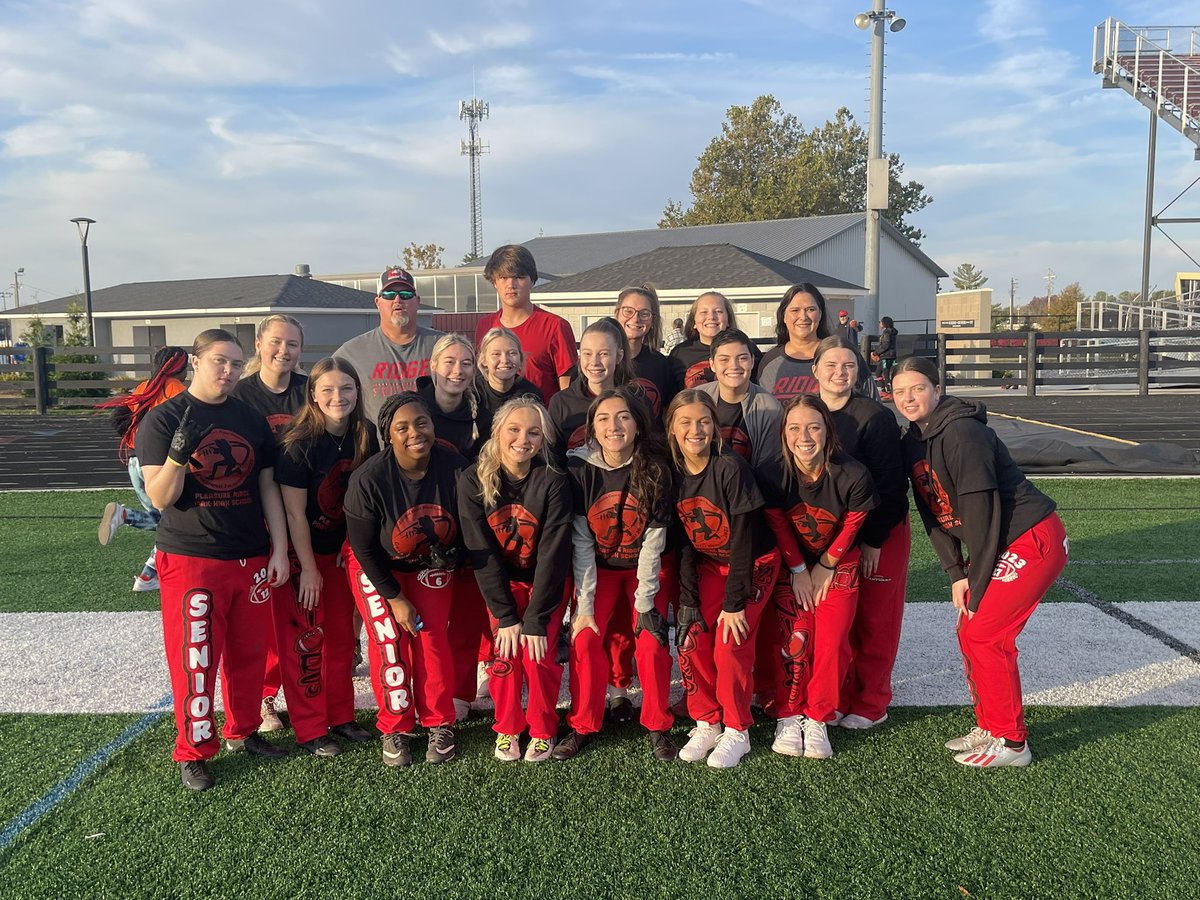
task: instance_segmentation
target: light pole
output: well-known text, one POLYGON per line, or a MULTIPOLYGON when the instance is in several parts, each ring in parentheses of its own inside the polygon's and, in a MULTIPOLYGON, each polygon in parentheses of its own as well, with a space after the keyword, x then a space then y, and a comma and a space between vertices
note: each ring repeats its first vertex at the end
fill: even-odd
POLYGON ((889 205, 888 195, 889 179, 887 161, 882 152, 884 46, 885 24, 891 32, 898 32, 905 27, 907 21, 891 10, 884 10, 884 0, 874 0, 872 11, 855 15, 854 23, 860 30, 873 29, 872 40, 870 93, 871 110, 869 127, 866 202, 866 241, 864 283, 867 293, 864 299, 864 309, 859 318, 869 323, 879 322, 879 273, 880 215, 889 205))
POLYGON ((87 241, 90 225, 96 221, 85 217, 77 217, 70 220, 77 226, 81 242, 87 328, 89 346, 95 346, 95 341, 90 273, 87 241))
POLYGON ((19 309, 19 276, 24 273, 24 267, 19 267, 14 273, 13 287, 14 289, 14 307, 19 309))

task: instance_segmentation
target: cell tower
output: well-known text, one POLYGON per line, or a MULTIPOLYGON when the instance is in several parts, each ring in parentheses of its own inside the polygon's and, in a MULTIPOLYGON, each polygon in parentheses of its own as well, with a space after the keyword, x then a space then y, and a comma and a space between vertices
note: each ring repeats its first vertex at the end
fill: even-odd
POLYGON ((479 134, 479 121, 489 116, 489 106, 487 102, 474 98, 459 102, 459 118, 468 122, 469 139, 465 141, 460 140, 460 155, 469 156, 470 166, 471 242, 470 256, 475 260, 483 254, 481 200, 480 187, 480 156, 489 150, 488 146, 480 142, 479 134))

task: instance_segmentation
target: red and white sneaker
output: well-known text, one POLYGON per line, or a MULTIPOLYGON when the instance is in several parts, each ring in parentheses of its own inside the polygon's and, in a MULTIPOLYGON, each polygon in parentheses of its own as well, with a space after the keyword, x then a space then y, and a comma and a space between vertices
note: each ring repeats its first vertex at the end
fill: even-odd
POLYGON ((994 740, 992 733, 977 726, 965 735, 946 741, 944 747, 956 753, 974 750, 985 746, 994 740))
POLYGON ((1002 738, 995 738, 989 743, 981 747, 955 754, 955 761, 968 767, 983 768, 991 768, 1008 766, 1017 767, 1029 766, 1033 758, 1027 741, 1018 749, 1010 748, 1002 738))

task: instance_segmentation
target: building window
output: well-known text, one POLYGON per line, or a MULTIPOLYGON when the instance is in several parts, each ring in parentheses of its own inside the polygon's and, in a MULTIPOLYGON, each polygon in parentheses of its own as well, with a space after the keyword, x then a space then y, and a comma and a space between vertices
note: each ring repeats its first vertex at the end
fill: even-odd
POLYGON ((220 328, 229 332, 237 338, 244 351, 248 354, 253 352, 255 339, 255 326, 252 324, 220 324, 220 328))
POLYGON ((159 348, 166 344, 165 326, 133 326, 133 345, 139 347, 159 348))

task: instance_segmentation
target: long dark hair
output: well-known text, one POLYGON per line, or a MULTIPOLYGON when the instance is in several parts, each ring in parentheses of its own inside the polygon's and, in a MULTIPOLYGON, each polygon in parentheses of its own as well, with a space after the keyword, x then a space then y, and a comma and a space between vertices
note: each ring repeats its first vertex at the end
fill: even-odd
POLYGON ((661 309, 655 286, 648 282, 638 286, 627 287, 619 293, 614 311, 614 317, 620 308, 624 299, 633 293, 647 299, 652 315, 651 325, 643 341, 643 345, 655 351, 659 350, 662 344, 662 330, 661 309))
POLYGON ((306 464, 309 459, 309 454, 317 439, 326 432, 327 425, 325 417, 316 402, 316 390, 318 379, 330 372, 337 372, 350 376, 355 386, 357 394, 355 406, 349 420, 347 434, 352 435, 355 452, 351 469, 357 468, 371 453, 371 434, 363 411, 361 382, 355 369, 348 361, 335 357, 325 357, 318 361, 310 370, 304 406, 291 423, 280 440, 284 452, 296 444, 302 445, 306 464))
POLYGON ((121 437, 119 452, 122 463, 126 462, 134 449, 134 440, 138 426, 147 413, 164 397, 167 386, 173 380, 180 380, 188 365, 188 354, 183 348, 175 346, 163 346, 156 351, 152 360, 152 374, 142 389, 97 405, 98 409, 113 409, 113 425, 121 437))
POLYGON ((616 387, 602 391, 590 405, 587 415, 587 438, 599 447, 594 428, 594 420, 600 405, 610 399, 618 399, 624 402, 635 422, 637 430, 630 467, 630 491, 650 517, 663 498, 670 495, 670 471, 666 461, 666 449, 662 439, 653 430, 651 419, 645 403, 640 401, 628 387, 616 387))
POLYGON ((819 289, 811 283, 805 282, 791 286, 785 293, 776 311, 776 345, 782 347, 790 340, 790 333, 785 321, 785 311, 792 300, 797 294, 806 293, 813 297, 821 313, 821 318, 817 328, 817 337, 821 339, 828 337, 832 332, 828 322, 828 318, 826 301, 819 289))

